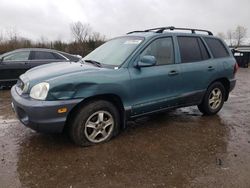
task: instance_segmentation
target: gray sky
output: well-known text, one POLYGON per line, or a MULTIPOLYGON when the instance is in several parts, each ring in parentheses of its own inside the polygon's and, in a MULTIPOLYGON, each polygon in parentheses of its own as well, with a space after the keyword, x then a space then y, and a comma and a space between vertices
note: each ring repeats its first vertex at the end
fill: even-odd
POLYGON ((207 29, 213 31, 215 34, 219 32, 225 32, 229 29, 234 29, 238 24, 247 27, 249 37, 250 29, 250 13, 249 15, 250 0, 184 0, 0 0, 0 32, 6 33, 6 30, 14 29, 22 36, 36 40, 40 39, 42 36, 49 40, 55 40, 60 39, 66 41, 71 40, 70 24, 77 21, 90 24, 93 30, 97 31, 109 38, 124 34, 129 31, 134 30, 147 29, 147 28, 172 25, 180 27, 189 27, 207 29))

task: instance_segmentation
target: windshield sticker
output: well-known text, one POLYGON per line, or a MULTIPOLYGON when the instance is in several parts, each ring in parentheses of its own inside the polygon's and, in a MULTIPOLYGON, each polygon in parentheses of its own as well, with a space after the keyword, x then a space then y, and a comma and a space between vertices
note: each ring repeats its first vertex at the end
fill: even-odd
POLYGON ((123 43, 125 44, 139 44, 143 41, 141 40, 128 40, 123 43))

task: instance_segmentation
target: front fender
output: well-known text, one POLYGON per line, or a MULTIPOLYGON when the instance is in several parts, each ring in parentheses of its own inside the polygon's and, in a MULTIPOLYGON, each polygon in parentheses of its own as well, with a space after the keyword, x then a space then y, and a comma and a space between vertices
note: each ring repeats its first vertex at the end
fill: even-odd
POLYGON ((71 99, 86 98, 98 95, 111 94, 116 95, 120 97, 123 103, 128 104, 131 102, 130 95, 130 77, 127 68, 121 68, 117 70, 111 69, 106 69, 102 71, 94 72, 87 74, 83 74, 79 75, 79 74, 70 75, 69 77, 65 76, 60 76, 62 77, 52 80, 50 80, 51 88, 48 95, 48 100, 60 100, 71 99))

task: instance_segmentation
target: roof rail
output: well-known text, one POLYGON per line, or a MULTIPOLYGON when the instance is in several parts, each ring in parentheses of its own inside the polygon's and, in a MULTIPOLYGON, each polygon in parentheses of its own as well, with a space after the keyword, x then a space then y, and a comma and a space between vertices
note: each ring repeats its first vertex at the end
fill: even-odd
POLYGON ((209 34, 207 35, 213 35, 213 33, 211 31, 199 29, 187 28, 177 28, 173 26, 168 26, 170 27, 162 27, 149 29, 142 31, 133 31, 126 34, 129 34, 141 32, 151 32, 155 31, 155 33, 162 33, 166 30, 171 30, 169 31, 178 30, 184 30, 191 31, 191 33, 195 34, 197 30, 199 32, 205 32, 209 34))

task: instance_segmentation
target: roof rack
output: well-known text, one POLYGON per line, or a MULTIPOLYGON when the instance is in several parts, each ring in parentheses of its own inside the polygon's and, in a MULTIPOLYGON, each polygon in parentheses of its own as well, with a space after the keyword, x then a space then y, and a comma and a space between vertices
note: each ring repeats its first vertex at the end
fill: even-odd
POLYGON ((195 34, 197 30, 199 32, 205 32, 209 34, 207 35, 213 35, 213 33, 211 31, 199 29, 185 28, 177 28, 173 26, 168 26, 170 27, 162 27, 149 29, 142 31, 133 31, 126 34, 129 34, 143 32, 149 32, 162 33, 166 30, 171 30, 169 31, 178 30, 186 30, 191 31, 191 33, 195 34))

